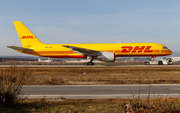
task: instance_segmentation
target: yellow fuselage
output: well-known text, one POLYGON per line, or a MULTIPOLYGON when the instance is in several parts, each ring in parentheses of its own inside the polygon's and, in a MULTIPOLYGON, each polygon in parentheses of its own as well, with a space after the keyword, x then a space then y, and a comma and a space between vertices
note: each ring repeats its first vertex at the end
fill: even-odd
POLYGON ((35 45, 28 48, 33 49, 35 50, 31 52, 26 52, 20 51, 23 53, 31 54, 33 55, 46 57, 61 58, 86 58, 86 56, 82 56, 82 55, 77 53, 73 51, 68 48, 61 46, 64 45, 73 46, 83 48, 100 51, 103 52, 110 52, 115 54, 115 57, 120 57, 129 56, 127 57, 134 56, 164 56, 172 54, 172 51, 166 48, 164 49, 165 46, 161 44, 155 43, 104 43, 100 44, 99 43, 95 44, 45 44, 35 45))

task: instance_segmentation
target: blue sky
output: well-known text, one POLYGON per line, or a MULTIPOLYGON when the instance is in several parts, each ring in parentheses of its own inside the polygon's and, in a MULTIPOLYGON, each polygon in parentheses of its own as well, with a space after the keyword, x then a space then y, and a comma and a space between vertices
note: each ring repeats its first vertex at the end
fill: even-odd
POLYGON ((124 43, 141 42, 151 42, 160 43, 165 45, 174 52, 180 52, 180 9, 180 0, 174 0, 173 1, 167 0, 50 0, 17 0, 13 1, 9 0, 0 0, 0 38, 1 42, 0 47, 0 55, 16 55, 21 56, 26 54, 19 53, 6 47, 10 45, 21 46, 21 44, 16 31, 13 24, 13 21, 21 21, 44 43, 50 44, 65 43, 116 43, 120 42, 124 43))

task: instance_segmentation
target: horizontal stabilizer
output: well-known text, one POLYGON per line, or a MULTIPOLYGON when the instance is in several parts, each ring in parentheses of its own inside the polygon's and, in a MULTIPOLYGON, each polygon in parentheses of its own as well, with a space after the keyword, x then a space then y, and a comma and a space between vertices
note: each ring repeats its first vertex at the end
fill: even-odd
POLYGON ((19 51, 23 51, 30 52, 35 50, 27 48, 26 48, 15 46, 6 46, 9 48, 19 51))

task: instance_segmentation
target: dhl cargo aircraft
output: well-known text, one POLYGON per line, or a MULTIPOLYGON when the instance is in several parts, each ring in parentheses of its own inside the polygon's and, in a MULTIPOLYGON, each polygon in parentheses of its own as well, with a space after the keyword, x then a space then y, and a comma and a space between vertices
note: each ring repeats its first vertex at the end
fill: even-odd
POLYGON ((83 63, 86 65, 94 65, 93 60, 93 59, 97 59, 106 62, 113 62, 115 61, 115 57, 129 57, 140 56, 138 57, 145 56, 152 56, 150 57, 162 56, 171 55, 172 51, 165 46, 161 44, 155 43, 105 43, 85 44, 45 44, 40 41, 21 21, 14 21, 14 24, 20 39, 22 46, 23 47, 13 46, 6 46, 13 49, 19 52, 34 55, 43 57, 60 58, 87 58, 87 62, 83 63))

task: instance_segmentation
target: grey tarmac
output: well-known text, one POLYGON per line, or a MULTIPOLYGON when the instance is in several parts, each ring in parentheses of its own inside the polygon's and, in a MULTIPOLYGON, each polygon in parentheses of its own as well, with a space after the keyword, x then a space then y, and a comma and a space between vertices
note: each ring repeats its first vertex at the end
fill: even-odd
MULTIPOLYGON (((88 68, 95 67, 180 67, 180 65, 94 65, 90 66, 80 65, 16 65, 16 67, 22 67, 26 66, 31 67, 90 67, 88 68)), ((13 65, 11 65, 0 65, 0 67, 9 67, 13 65)))
POLYGON ((72 85, 44 86, 24 86, 22 90, 23 90, 24 95, 28 95, 29 99, 33 99, 46 98, 57 98, 76 99, 107 99, 111 98, 116 99, 123 99, 142 98, 161 98, 174 97, 176 98, 180 96, 180 84, 154 84, 148 85, 144 84, 141 84, 137 85, 72 85))

